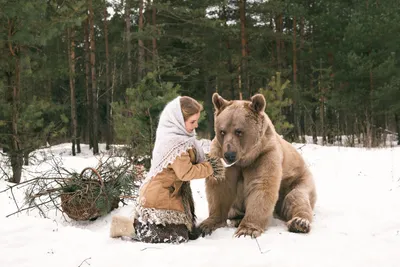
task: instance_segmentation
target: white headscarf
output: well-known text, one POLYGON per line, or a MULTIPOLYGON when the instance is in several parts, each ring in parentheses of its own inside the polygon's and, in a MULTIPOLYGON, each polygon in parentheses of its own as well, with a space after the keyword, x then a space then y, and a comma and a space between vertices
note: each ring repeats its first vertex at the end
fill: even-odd
POLYGON ((151 167, 143 184, 149 181, 154 176, 160 172, 176 159, 175 158, 190 148, 195 148, 197 156, 197 163, 203 162, 205 159, 204 152, 199 141, 196 138, 196 133, 194 129, 190 134, 185 127, 185 123, 180 104, 180 96, 179 96, 168 103, 162 111, 156 133, 156 139, 154 148, 152 154, 151 167))

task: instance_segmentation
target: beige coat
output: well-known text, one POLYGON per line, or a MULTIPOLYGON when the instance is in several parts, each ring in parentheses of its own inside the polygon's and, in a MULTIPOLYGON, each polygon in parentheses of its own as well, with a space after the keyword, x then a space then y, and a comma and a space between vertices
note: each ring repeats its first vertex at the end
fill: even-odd
POLYGON ((189 181, 194 179, 205 178, 213 174, 213 170, 211 164, 208 162, 203 162, 198 164, 194 164, 196 161, 196 154, 193 149, 189 149, 187 152, 183 152, 180 157, 179 155, 173 163, 168 165, 164 170, 152 178, 148 183, 143 185, 139 195, 140 203, 143 208, 147 208, 185 212, 181 191, 180 189, 184 181, 189 181))
MULTIPOLYGON (((195 224, 194 203, 189 181, 194 179, 205 178, 213 174, 213 170, 210 163, 206 161, 195 165, 196 159, 196 155, 195 150, 190 149, 178 157, 161 172, 151 179, 148 183, 144 184, 139 193, 139 202, 134 211, 133 217, 135 224, 129 219, 122 216, 114 216, 110 232, 111 237, 128 236, 134 236, 139 240, 151 238, 149 240, 159 239, 167 233, 169 237, 167 228, 156 228, 151 236, 147 236, 148 230, 155 226, 146 226, 147 223, 154 224, 171 225, 180 225, 184 224, 190 232, 195 224)), ((182 229, 181 228, 168 228, 169 229, 182 229)))

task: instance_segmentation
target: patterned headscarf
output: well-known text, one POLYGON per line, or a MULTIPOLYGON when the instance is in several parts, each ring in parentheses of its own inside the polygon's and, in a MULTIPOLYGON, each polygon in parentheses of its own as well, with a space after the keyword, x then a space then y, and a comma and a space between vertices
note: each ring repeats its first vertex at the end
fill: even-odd
POLYGON ((185 127, 185 123, 180 104, 180 96, 179 96, 168 103, 165 107, 161 114, 156 133, 156 139, 154 148, 152 154, 151 167, 143 184, 144 184, 174 161, 176 157, 189 149, 194 147, 196 149, 197 163, 203 162, 205 158, 203 149, 200 143, 196 138, 196 133, 194 129, 190 134, 185 127))

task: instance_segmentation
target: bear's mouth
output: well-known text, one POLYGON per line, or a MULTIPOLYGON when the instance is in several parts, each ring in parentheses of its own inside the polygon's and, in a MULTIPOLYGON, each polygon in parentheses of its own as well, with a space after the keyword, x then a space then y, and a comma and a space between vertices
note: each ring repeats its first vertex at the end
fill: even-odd
POLYGON ((224 167, 227 168, 232 166, 237 163, 240 159, 237 160, 230 164, 227 164, 223 158, 220 158, 221 161, 224 167))

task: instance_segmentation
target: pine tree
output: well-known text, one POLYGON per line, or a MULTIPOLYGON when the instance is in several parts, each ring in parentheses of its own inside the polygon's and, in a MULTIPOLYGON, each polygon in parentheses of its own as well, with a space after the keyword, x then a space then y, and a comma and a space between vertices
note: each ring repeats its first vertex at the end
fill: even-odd
POLYGON ((292 100, 284 96, 285 89, 287 89, 290 83, 289 79, 282 83, 281 78, 281 73, 276 71, 276 76, 273 75, 266 89, 260 89, 260 93, 263 94, 266 99, 266 112, 275 126, 277 132, 284 136, 293 128, 293 125, 289 123, 286 119, 286 117, 283 113, 283 109, 291 105, 292 104, 292 100))
POLYGON ((135 88, 128 88, 126 91, 126 101, 114 103, 114 124, 116 132, 116 138, 119 142, 130 145, 131 152, 133 157, 138 160, 142 157, 151 155, 153 148, 158 121, 158 117, 166 104, 178 95, 178 90, 181 88, 169 82, 158 82, 156 74, 149 72, 135 88))

